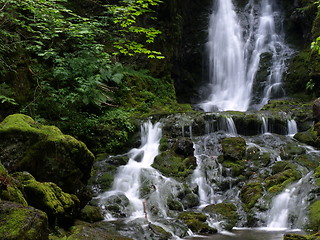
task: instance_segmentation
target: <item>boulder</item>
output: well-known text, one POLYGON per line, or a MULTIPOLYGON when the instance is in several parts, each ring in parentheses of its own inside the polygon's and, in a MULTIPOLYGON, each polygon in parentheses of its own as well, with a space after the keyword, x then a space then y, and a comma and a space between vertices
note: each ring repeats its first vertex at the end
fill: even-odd
POLYGON ((28 204, 19 188, 19 182, 14 179, 11 175, 9 175, 4 167, 0 161, 0 200, 2 200, 14 202, 22 204, 23 206, 27 206, 28 204))
POLYGON ((80 215, 80 219, 91 223, 100 221, 104 219, 104 218, 99 207, 87 205, 81 210, 80 215))
POLYGON ((1 221, 0 230, 0 239, 5 240, 47 240, 49 236, 47 215, 43 212, 32 207, 26 207, 20 204, 11 202, 4 201, 0 201, 0 223, 1 221))
POLYGON ((262 184, 260 179, 253 179, 249 181, 242 187, 242 188, 240 192, 240 198, 247 208, 250 209, 256 204, 258 200, 263 194, 263 189, 262 184))
POLYGON ((320 120, 320 98, 317 98, 313 103, 313 117, 315 122, 319 122, 320 120))
POLYGON ((235 226, 238 220, 238 218, 237 209, 235 205, 231 203, 221 203, 217 204, 214 204, 206 206, 202 211, 206 213, 213 217, 214 217, 215 221, 221 222, 221 226, 225 229, 229 231, 235 226))
POLYGON ((310 206, 308 210, 309 210, 309 221, 308 228, 314 231, 319 231, 320 229, 320 200, 316 200, 318 201, 313 202, 310 206))
POLYGON ((194 233, 211 233, 209 234, 217 233, 217 230, 211 227, 206 223, 207 217, 205 214, 196 212, 183 212, 178 215, 178 219, 185 223, 194 233))
POLYGON ((94 160, 94 156, 87 148, 85 144, 68 135, 64 135, 59 129, 53 126, 45 126, 35 121, 28 116, 21 114, 15 114, 7 117, 0 125, 0 160, 9 172, 24 171, 30 172, 38 181, 53 182, 57 184, 63 191, 77 195, 84 205, 90 198, 85 186, 90 176, 92 164, 94 160))
POLYGON ((246 143, 244 139, 240 137, 229 137, 231 138, 226 138, 222 140, 221 145, 222 145, 222 149, 224 160, 237 161, 242 160, 244 157, 246 153, 246 143))
POLYGON ((22 186, 22 190, 25 194, 28 204, 47 213, 48 217, 50 223, 56 223, 61 226, 66 226, 72 224, 77 216, 79 209, 79 202, 78 198, 74 195, 69 194, 62 191, 60 187, 55 184, 51 182, 39 182, 34 179, 30 174, 26 173, 17 173, 13 175, 21 182, 22 186))

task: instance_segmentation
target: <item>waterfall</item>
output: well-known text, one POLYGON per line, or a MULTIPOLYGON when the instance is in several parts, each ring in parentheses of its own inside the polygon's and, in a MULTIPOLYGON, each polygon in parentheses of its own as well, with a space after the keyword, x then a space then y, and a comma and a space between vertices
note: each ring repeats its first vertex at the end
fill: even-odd
POLYGON ((158 154, 158 149, 161 136, 161 128, 159 127, 160 123, 153 124, 149 121, 141 126, 141 147, 132 149, 129 153, 129 159, 128 163, 124 166, 120 167, 119 171, 115 177, 113 185, 112 190, 102 194, 101 199, 107 198, 111 196, 116 193, 122 193, 129 199, 130 203, 129 211, 132 217, 136 218, 140 217, 144 217, 145 213, 143 200, 140 197, 140 188, 141 184, 140 180, 142 172, 145 169, 151 168, 151 164, 153 163, 154 159, 158 154))
POLYGON ((246 87, 247 83, 245 75, 244 54, 243 48, 242 29, 240 25, 231 0, 218 0, 216 6, 216 11, 211 15, 209 27, 209 40, 207 44, 207 48, 209 53, 209 73, 211 93, 208 100, 200 105, 205 111, 211 111, 217 108, 220 110, 247 110, 249 103, 250 90, 246 87))
POLYGON ((267 230, 272 230, 270 231, 278 230, 282 231, 283 230, 294 227, 302 227, 305 222, 305 218, 304 213, 307 207, 307 193, 310 189, 308 181, 312 175, 312 171, 305 176, 306 177, 301 178, 298 182, 293 184, 287 188, 281 193, 273 199, 269 215, 267 226, 267 230), (294 222, 290 222, 290 218, 294 219, 294 222))
POLYGON ((288 133, 289 136, 292 136, 298 132, 297 124, 295 120, 292 119, 287 121, 288 133))
POLYGON ((278 97, 283 95, 281 87, 281 79, 286 67, 285 63, 292 52, 285 44, 281 24, 282 20, 279 14, 275 9, 275 3, 271 0, 262 0, 258 8, 256 1, 250 0, 246 7, 244 12, 248 12, 245 17, 248 26, 244 23, 240 24, 240 20, 236 13, 231 0, 218 0, 215 5, 215 9, 210 18, 207 48, 208 54, 209 82, 210 95, 206 101, 200 103, 200 107, 206 112, 217 110, 222 111, 229 110, 246 111, 252 102, 252 89, 261 64, 261 59, 263 55, 271 56, 270 63, 268 70, 268 75, 262 82, 256 83, 264 89, 263 93, 254 93, 264 96, 254 103, 260 106, 266 104, 269 99, 274 96, 278 97))
POLYGON ((268 127, 268 118, 262 117, 261 118, 262 122, 261 131, 262 134, 267 133, 269 132, 268 127))

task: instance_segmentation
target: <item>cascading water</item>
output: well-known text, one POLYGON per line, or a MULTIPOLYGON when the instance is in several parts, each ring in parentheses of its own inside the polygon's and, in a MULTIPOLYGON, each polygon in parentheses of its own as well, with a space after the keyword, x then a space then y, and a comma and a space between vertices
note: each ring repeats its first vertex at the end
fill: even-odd
POLYGON ((297 124, 295 120, 293 119, 287 121, 288 133, 289 136, 292 136, 298 132, 297 124))
POLYGON ((211 93, 208 99, 199 105, 206 112, 217 110, 221 111, 230 110, 247 111, 251 104, 255 104, 259 107, 265 104, 273 95, 278 96, 281 91, 281 82, 282 76, 286 68, 285 63, 288 58, 292 53, 291 49, 284 43, 283 32, 281 26, 281 19, 279 13, 275 9, 275 3, 271 0, 262 0, 261 4, 258 8, 255 1, 250 0, 245 9, 249 14, 245 16, 248 26, 241 25, 231 0, 218 0, 215 6, 215 10, 211 16, 210 20, 208 41, 207 45, 209 62, 208 66, 209 70, 209 77, 211 93), (252 93, 253 84, 257 81, 256 76, 261 64, 261 59, 263 55, 271 56, 268 74, 265 79, 258 83, 259 88, 264 88, 263 97, 258 100, 253 101, 252 95, 261 93, 252 93))
POLYGON ((130 201, 129 211, 128 215, 134 218, 144 217, 146 213, 146 210, 144 210, 144 204, 142 199, 140 199, 141 176, 143 169, 151 168, 150 167, 158 153, 159 142, 161 137, 161 128, 159 127, 160 123, 156 123, 154 126, 150 121, 148 123, 144 123, 141 128, 141 147, 133 149, 129 152, 129 159, 128 163, 124 166, 120 167, 119 171, 114 180, 112 190, 104 193, 99 197, 103 203, 103 199, 105 199, 115 194, 123 193, 130 201))
POLYGON ((285 230, 292 227, 295 227, 296 225, 301 226, 305 223, 305 212, 307 207, 307 203, 306 199, 308 190, 310 190, 310 186, 309 180, 313 173, 308 173, 305 177, 301 178, 298 182, 293 184, 287 188, 281 193, 273 199, 269 215, 266 229, 271 231, 280 230, 285 230), (296 220, 294 222, 290 222, 289 217, 296 220))

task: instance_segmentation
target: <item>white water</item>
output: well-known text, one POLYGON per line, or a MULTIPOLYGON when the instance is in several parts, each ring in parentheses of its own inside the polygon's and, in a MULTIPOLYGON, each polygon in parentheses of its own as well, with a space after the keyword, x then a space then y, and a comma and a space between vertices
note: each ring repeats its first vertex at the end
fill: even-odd
POLYGON ((116 193, 123 193, 128 198, 130 202, 129 213, 134 218, 145 217, 146 212, 143 205, 143 199, 140 199, 140 192, 141 180, 140 180, 143 169, 151 168, 151 164, 153 163, 154 159, 158 154, 158 149, 161 136, 161 128, 159 127, 160 123, 152 124, 149 120, 149 122, 143 124, 141 128, 141 147, 132 149, 129 153, 129 160, 127 165, 120 167, 118 172, 115 177, 113 185, 112 190, 104 193, 100 198, 102 199, 107 198, 112 195, 116 193))
POLYGON ((231 0, 218 0, 216 4, 215 9, 210 19, 208 41, 207 45, 209 62, 208 66, 209 70, 209 77, 211 93, 207 100, 199 105, 206 112, 217 110, 221 111, 230 110, 246 111, 249 107, 252 99, 252 87, 256 78, 260 65, 261 56, 266 53, 271 54, 271 65, 269 69, 269 76, 261 83, 264 88, 264 93, 258 104, 263 106, 274 95, 278 95, 281 91, 281 81, 283 73, 285 70, 285 62, 291 54, 291 50, 285 45, 281 27, 281 19, 278 12, 275 11, 272 0, 262 0, 260 5, 257 9, 256 1, 250 0, 245 9, 248 13, 246 16, 248 26, 241 26, 240 21, 236 13, 231 0))
POLYGON ((281 193, 273 199, 270 211, 266 230, 273 231, 282 231, 296 226, 302 226, 305 222, 305 213, 307 206, 307 194, 304 194, 308 189, 307 185, 309 180, 312 175, 312 172, 302 178, 296 183, 293 184, 287 188, 281 193), (294 223, 290 222, 290 216, 294 216, 295 221, 294 223))
POLYGON ((295 120, 292 119, 287 121, 288 133, 289 136, 292 136, 298 132, 297 124, 295 120))
POLYGON ((262 121, 261 132, 262 134, 267 133, 269 132, 268 125, 268 118, 262 117, 261 116, 262 121))

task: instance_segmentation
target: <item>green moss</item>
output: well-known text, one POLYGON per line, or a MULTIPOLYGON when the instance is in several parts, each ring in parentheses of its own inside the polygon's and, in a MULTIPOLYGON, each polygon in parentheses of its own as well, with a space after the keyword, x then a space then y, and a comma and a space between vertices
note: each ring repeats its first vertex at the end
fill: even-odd
POLYGON ((81 210, 79 218, 81 219, 88 222, 95 222, 103 220, 104 218, 99 207, 92 206, 88 205, 87 205, 81 210))
POLYGON ((183 212, 178 215, 178 219, 182 220, 193 232, 198 233, 215 233, 218 231, 217 230, 210 227, 209 228, 208 224, 204 222, 207 220, 207 216, 205 214, 196 212, 183 212))
POLYGON ((172 236, 172 234, 167 232, 160 226, 152 224, 149 224, 149 227, 156 236, 157 236, 156 239, 161 240, 166 240, 171 238, 172 236))
POLYGON ((300 165, 306 167, 309 171, 314 170, 318 165, 319 167, 319 164, 318 159, 313 159, 313 157, 307 154, 303 154, 305 155, 301 155, 295 158, 294 161, 298 163, 300 165))
POLYGON ((283 240, 319 240, 320 238, 320 237, 315 236, 311 235, 302 235, 291 233, 289 234, 285 234, 283 238, 283 240))
POLYGON ((194 157, 190 157, 184 158, 183 156, 175 154, 171 151, 167 151, 161 153, 156 157, 152 166, 153 167, 157 169, 167 177, 171 177, 182 180, 184 179, 191 174, 196 167, 196 160, 194 157))
POLYGON ((244 139, 240 137, 230 137, 232 138, 227 138, 223 139, 221 143, 222 147, 223 155, 225 160, 235 161, 243 159, 245 155, 246 151, 246 143, 244 139))
POLYGON ((203 212, 207 213, 216 217, 215 219, 223 222, 223 225, 224 229, 229 230, 231 230, 236 224, 238 220, 238 218, 237 209, 235 205, 231 203, 218 203, 220 204, 206 206, 203 210, 203 212), (218 213, 219 217, 217 218, 216 214, 217 215, 218 213))
POLYGON ((236 163, 229 161, 223 161, 222 163, 223 167, 228 168, 232 169, 231 170, 232 176, 236 177, 241 175, 241 173, 242 175, 245 168, 244 166, 237 163, 236 163))
POLYGON ((271 176, 266 179, 265 182, 267 189, 268 193, 269 192, 275 193, 281 191, 289 184, 301 178, 301 173, 295 170, 291 169, 288 169, 284 171, 271 176))
POLYGON ((320 200, 316 201, 310 205, 309 210, 309 221, 308 228, 309 228, 314 231, 319 231, 320 229, 320 200))
POLYGON ((6 202, 0 202, 0 217, 1 221, 0 232, 0 239, 21 239, 28 240, 45 239, 48 237, 47 224, 47 217, 45 213, 41 211, 28 207, 24 207, 18 204, 6 202))
POLYGON ((240 198, 247 208, 250 209, 255 205, 258 200, 263 194, 263 189, 262 184, 260 179, 256 179, 248 182, 243 186, 240 192, 240 198))
POLYGON ((75 218, 79 207, 79 201, 77 197, 63 192, 56 184, 48 182, 44 182, 42 183, 37 181, 31 177, 23 177, 28 173, 21 173, 16 177, 22 179, 22 187, 23 191, 26 195, 27 200, 30 205, 47 213, 49 218, 50 222, 60 221, 61 224, 65 224, 75 218), (23 181, 24 178, 29 180, 23 181))

